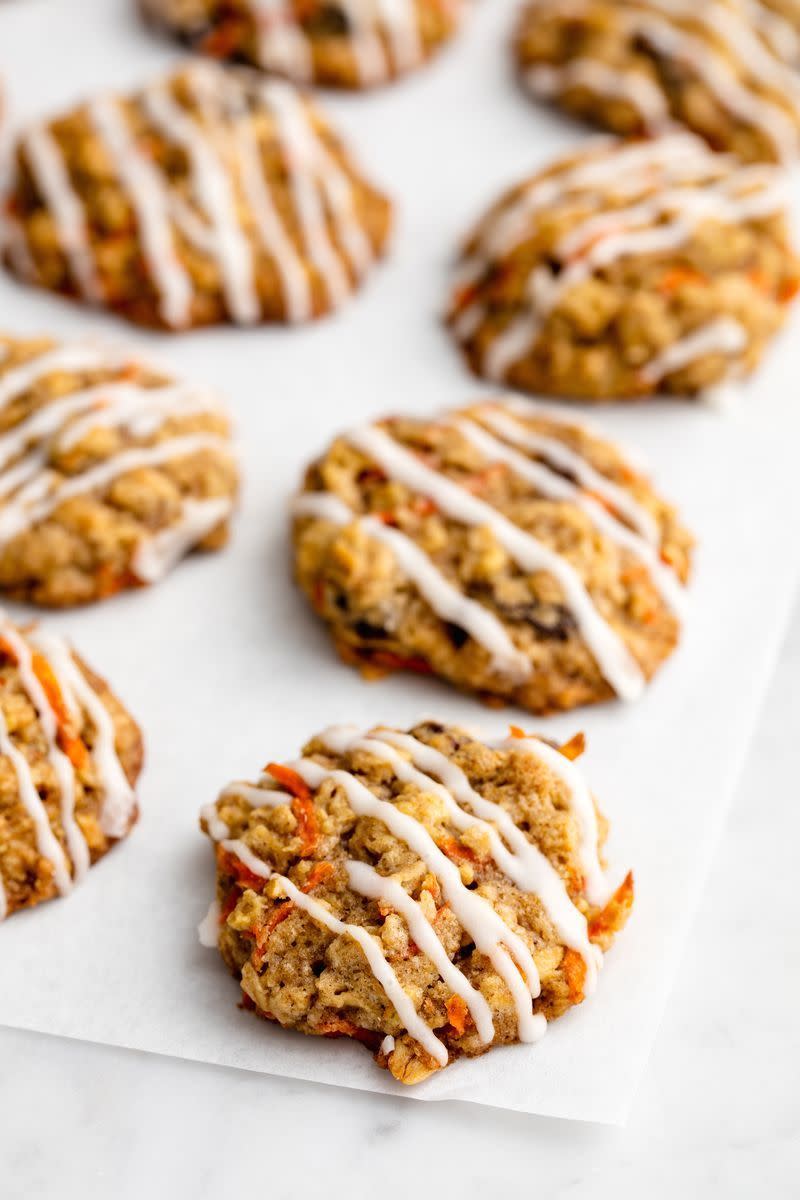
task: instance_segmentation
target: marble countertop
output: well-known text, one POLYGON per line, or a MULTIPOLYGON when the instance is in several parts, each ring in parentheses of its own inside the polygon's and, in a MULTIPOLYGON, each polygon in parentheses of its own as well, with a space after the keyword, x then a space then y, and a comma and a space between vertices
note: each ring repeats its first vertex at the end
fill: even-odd
POLYGON ((797 1008, 800 997, 800 890, 796 887, 800 812, 796 780, 800 766, 800 611, 798 605, 698 918, 693 925, 674 992, 627 1129, 618 1129, 541 1119, 463 1104, 428 1104, 295 1082, 0 1028, 0 1192, 5 1200, 89 1200, 191 1197, 196 1200, 264 1193, 276 1200, 327 1194, 389 1199, 416 1193, 423 1165, 425 1195, 499 1195, 506 1184, 515 1194, 545 1196, 550 1200, 590 1194, 597 1198, 721 1197, 790 1196, 800 1173, 800 1106, 797 1101, 800 1036, 797 1008))

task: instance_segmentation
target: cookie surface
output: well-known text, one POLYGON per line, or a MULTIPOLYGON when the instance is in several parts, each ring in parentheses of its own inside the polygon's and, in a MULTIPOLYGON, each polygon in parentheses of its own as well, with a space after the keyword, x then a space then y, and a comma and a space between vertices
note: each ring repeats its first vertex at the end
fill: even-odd
POLYGON ((295 575, 317 613, 327 622, 341 656, 371 672, 404 668, 434 674, 491 702, 506 700, 540 714, 613 697, 636 698, 678 640, 691 541, 672 510, 615 448, 565 416, 524 401, 484 403, 431 420, 396 417, 344 434, 307 471, 302 492, 293 500, 295 575))
POLYGON ((315 105, 284 82, 263 80, 254 72, 198 61, 132 95, 102 95, 49 123, 30 128, 18 139, 7 206, 6 264, 25 281, 107 308, 134 322, 171 330, 227 322, 250 325, 263 321, 304 321, 336 309, 364 278, 387 244, 391 221, 391 203, 362 177, 347 151, 315 105))
POLYGON ((104 599, 123 589, 158 582, 179 559, 195 548, 217 549, 225 544, 238 488, 238 474, 226 411, 209 390, 173 381, 129 352, 90 342, 58 344, 48 339, 16 339, 0 335, 0 590, 17 600, 58 607, 104 599))
POLYGON ((247 62, 268 72, 285 76, 297 82, 349 88, 366 88, 403 75, 421 65, 457 31, 464 10, 461 0, 254 0, 139 0, 141 9, 148 19, 177 35, 193 48, 216 57, 247 62))
POLYGON ((790 161, 800 151, 800 79, 797 75, 800 9, 794 0, 769 4, 751 0, 537 0, 523 9, 516 36, 515 49, 521 81, 535 97, 556 102, 573 114, 625 135, 659 134, 676 119, 703 136, 716 150, 729 150, 747 161, 790 161))
POLYGON ((427 721, 404 733, 383 726, 364 733, 350 726, 333 727, 311 740, 295 763, 270 763, 256 783, 233 782, 203 813, 200 822, 217 847, 217 897, 200 931, 203 943, 216 946, 240 983, 248 1006, 262 1017, 308 1034, 356 1039, 373 1051, 377 1062, 404 1083, 415 1084, 461 1055, 476 1056, 497 1045, 538 1040, 552 1020, 593 992, 603 952, 627 918, 634 895, 631 875, 614 892, 600 858, 607 828, 572 757, 583 747, 576 741, 560 749, 514 729, 511 737, 490 745, 458 728, 427 721))
POLYGON ((464 243, 448 310, 448 323, 470 366, 478 374, 528 391, 589 400, 641 398, 659 392, 693 395, 751 372, 785 317, 785 309, 798 288, 800 265, 790 242, 786 217, 787 181, 781 169, 762 164, 746 166, 712 152, 691 134, 678 133, 647 141, 593 143, 589 150, 565 159, 508 191, 490 210, 464 243))
POLYGON ((70 891, 118 840, 125 837, 138 816, 134 787, 142 766, 143 748, 139 727, 101 678, 97 677, 61 638, 36 628, 19 629, 0 615, 0 918, 70 891))

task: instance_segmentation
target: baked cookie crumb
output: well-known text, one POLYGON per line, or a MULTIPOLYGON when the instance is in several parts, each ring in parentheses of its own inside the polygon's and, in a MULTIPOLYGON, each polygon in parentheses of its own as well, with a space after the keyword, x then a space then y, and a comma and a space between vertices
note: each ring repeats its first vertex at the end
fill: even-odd
POLYGON ((132 717, 104 683, 74 652, 63 639, 36 627, 18 628, 0 614, 0 918, 71 891, 91 867, 129 832, 138 815, 134 788, 143 763, 142 734, 132 717))
POLYGON ((248 326, 264 321, 295 322, 310 320, 337 309, 364 279, 387 246, 391 224, 390 200, 368 183, 317 106, 282 80, 263 80, 254 72, 198 60, 132 94, 101 94, 67 113, 27 129, 17 140, 6 210, 5 264, 24 281, 110 310, 135 323, 174 331, 227 322, 248 326))
POLYGON ((688 396, 702 393, 751 372, 785 319, 787 305, 797 292, 800 266, 790 240, 787 219, 788 182, 782 170, 765 165, 746 166, 712 152, 691 134, 677 133, 647 141, 602 141, 549 167, 505 193, 469 235, 462 250, 448 310, 448 325, 475 373, 526 391, 586 400, 639 399, 661 392, 688 396))
POLYGON ((0 335, 0 590, 15 599, 44 606, 61 607, 105 599, 120 591, 157 582, 185 555, 195 549, 216 550, 225 544, 238 490, 238 471, 227 412, 209 389, 175 381, 128 350, 92 342, 57 343, 48 338, 23 339, 0 335))
POLYGON ((540 714, 619 696, 634 700, 678 643, 693 541, 674 512, 618 449, 563 411, 508 397, 428 419, 396 416, 343 434, 308 469, 292 508, 296 578, 315 610, 328 625, 341 656, 371 673, 402 669, 435 674, 491 703, 511 702, 540 714))
POLYGON ((245 1006, 268 1020, 311 1035, 352 1038, 368 1048, 378 1064, 403 1083, 415 1085, 461 1056, 474 1057, 503 1044, 537 1041, 551 1022, 594 991, 603 954, 627 919, 634 896, 630 874, 617 889, 610 884, 600 857, 607 828, 573 759, 580 747, 575 739, 562 749, 518 729, 494 744, 454 726, 426 720, 404 733, 382 725, 365 733, 347 725, 330 728, 307 743, 299 760, 286 764, 270 762, 256 783, 232 782, 203 812, 200 824, 216 846, 217 896, 200 930, 203 942, 217 947, 244 992, 245 1006))

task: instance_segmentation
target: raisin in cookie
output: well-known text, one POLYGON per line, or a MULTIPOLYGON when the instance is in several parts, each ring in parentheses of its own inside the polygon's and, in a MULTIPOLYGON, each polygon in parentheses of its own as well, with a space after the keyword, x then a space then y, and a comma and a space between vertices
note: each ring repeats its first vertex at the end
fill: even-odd
POLYGON ((507 192, 480 222, 463 247, 447 317, 452 331, 474 372, 525 390, 587 400, 640 398, 657 392, 696 394, 753 370, 785 316, 786 306, 797 290, 800 264, 790 244, 786 216, 787 180, 779 168, 763 164, 744 166, 710 151, 691 134, 677 133, 650 141, 601 143, 557 163, 507 192))
POLYGON ((58 344, 48 339, 16 339, 0 335, 0 590, 18 600, 59 607, 102 599, 123 589, 158 581, 180 558, 195 548, 214 550, 224 545, 239 484, 227 415, 216 398, 205 389, 176 382, 124 350, 87 342, 58 344))
POLYGON ((403 668, 436 674, 491 701, 507 700, 540 714, 618 696, 635 699, 678 640, 691 541, 673 511, 612 445, 560 414, 520 401, 482 403, 429 420, 395 417, 343 434, 307 471, 303 490, 293 501, 295 569, 297 580, 319 615, 327 622, 341 655, 372 672, 403 668))
POLYGON ((218 58, 245 61, 268 72, 280 74, 300 83, 313 82, 333 87, 368 88, 412 71, 433 55, 457 30, 462 17, 465 0, 255 0, 138 0, 146 17, 180 37, 191 47, 218 58))
POLYGON ((115 842, 125 837, 138 816, 134 787, 142 766, 143 752, 140 728, 102 680, 94 674, 61 638, 34 627, 16 628, 0 613, 0 918, 70 891, 115 842))
POLYGON ((391 203, 363 178, 347 151, 315 105, 282 81, 265 81, 252 72, 199 61, 131 95, 101 95, 61 117, 28 129, 17 141, 7 213, 6 264, 25 281, 110 309, 133 322, 174 330, 228 321, 244 325, 265 321, 303 321, 336 309, 364 278, 387 244, 391 220, 391 203))
POLYGON ((205 943, 217 946, 256 1014, 307 1034, 358 1039, 400 1082, 415 1084, 460 1056, 477 1056, 498 1045, 538 1040, 548 1023, 593 992, 603 954, 627 918, 634 897, 631 875, 616 890, 610 886, 600 857, 607 827, 573 758, 582 750, 581 738, 560 749, 519 729, 497 743, 487 743, 455 727, 425 721, 405 733, 381 726, 364 733, 346 725, 331 728, 309 741, 298 762, 269 764, 257 783, 232 782, 204 812, 200 822, 217 847, 217 898, 200 930, 205 943))
POLYGON ((626 135, 661 132, 675 119, 689 126, 718 150, 733 150, 742 159, 776 161, 796 158, 800 142, 800 78, 796 73, 800 8, 795 2, 767 4, 752 0, 561 0, 535 0, 523 9, 516 36, 516 55, 522 82, 535 96, 554 101, 572 113, 626 135))

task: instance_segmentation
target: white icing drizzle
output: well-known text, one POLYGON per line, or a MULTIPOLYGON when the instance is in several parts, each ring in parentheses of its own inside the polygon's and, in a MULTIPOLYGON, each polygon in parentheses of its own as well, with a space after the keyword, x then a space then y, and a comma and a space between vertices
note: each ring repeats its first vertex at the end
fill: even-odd
POLYGON ((199 500, 188 498, 183 501, 181 514, 178 520, 140 542, 133 557, 132 568, 138 579, 146 583, 153 583, 163 578, 175 564, 232 514, 233 502, 231 497, 221 496, 199 500))
MULTIPOLYGON (((800 85, 768 38, 758 37, 749 25, 744 10, 712 0, 697 4, 681 0, 642 0, 636 3, 618 5, 616 17, 623 31, 648 43, 655 53, 686 64, 722 107, 739 120, 760 132, 773 147, 779 160, 788 160, 798 152, 798 132, 795 121, 785 109, 756 92, 753 82, 771 93, 784 96, 793 114, 800 115, 800 85), (747 82, 740 82, 732 63, 740 69, 747 82), (687 23, 701 28, 696 33, 686 27, 687 23)), ((570 2, 566 6, 546 0, 543 6, 552 12, 564 7, 572 15, 587 12, 586 5, 570 2)))
MULTIPOLYGON (((227 455, 231 454, 230 444, 220 436, 202 433, 172 437, 154 445, 125 450, 77 475, 63 477, 51 490, 43 491, 50 483, 45 472, 35 482, 39 485, 33 495, 26 494, 24 489, 16 493, 0 511, 0 545, 47 517, 63 503, 72 498, 106 488, 122 475, 141 468, 157 466, 207 450, 227 455)), ((43 465, 41 452, 30 457, 38 468, 43 465)), ((143 560, 148 561, 147 549, 142 545, 143 560)), ((188 513, 187 522, 191 519, 191 511, 184 504, 188 513)))
MULTIPOLYGON (((90 865, 89 848, 75 818, 75 777, 73 767, 69 759, 58 746, 58 726, 56 717, 45 691, 34 672, 30 650, 24 639, 5 618, 0 617, 0 634, 13 651, 22 684, 37 712, 47 743, 47 756, 53 769, 60 791, 60 818, 68 852, 72 862, 75 883, 81 881, 90 865)), ((61 887, 58 874, 55 879, 60 890, 69 890, 61 887)))
POLYGON ((65 699, 74 711, 82 709, 89 717, 94 727, 93 759, 103 793, 103 803, 100 820, 102 830, 108 837, 119 838, 127 834, 136 806, 135 793, 126 776, 116 750, 114 723, 110 713, 75 662, 66 642, 37 628, 28 635, 29 643, 44 655, 56 676, 65 699))
POLYGON ((545 497, 574 504, 589 516, 596 528, 617 544, 632 553, 646 565, 663 598, 676 614, 682 617, 686 615, 686 599, 684 590, 673 571, 661 561, 658 549, 620 521, 592 497, 568 480, 489 434, 479 425, 465 418, 453 421, 454 427, 481 453, 490 460, 508 464, 516 474, 532 483, 545 497))
POLYGON ((555 422, 587 429, 577 425, 572 415, 558 412, 536 402, 509 397, 498 403, 481 405, 475 411, 482 422, 492 428, 505 440, 541 457, 591 491, 600 496, 611 509, 619 514, 647 541, 655 547, 660 547, 661 535, 657 522, 646 508, 635 500, 631 493, 594 468, 588 460, 556 437, 533 431, 514 419, 514 415, 521 417, 540 415, 555 422))
MULTIPOLYGON (((570 899, 563 882, 549 860, 522 832, 505 809, 483 797, 473 789, 463 771, 438 751, 413 737, 388 730, 376 730, 365 737, 352 727, 340 726, 325 731, 320 737, 324 744, 335 752, 361 751, 391 765, 397 778, 437 797, 444 803, 450 822, 460 831, 478 827, 487 838, 495 864, 522 891, 536 895, 563 941, 582 956, 587 966, 587 995, 594 987, 597 969, 602 959, 600 951, 589 941, 586 920, 570 899)), ((595 876, 603 877, 595 845, 595 876)), ((572 790, 567 794, 572 808, 572 790)))
POLYGON ((55 221, 58 238, 76 284, 82 296, 91 301, 101 297, 101 288, 95 272, 86 215, 80 202, 73 189, 61 151, 56 141, 44 126, 36 126, 23 135, 21 144, 32 173, 34 183, 55 221))
POLYGON ((562 783, 568 795, 571 809, 578 821, 581 831, 579 854, 584 875, 586 896, 594 907, 602 907, 608 902, 613 890, 600 865, 598 854, 599 836, 596 810, 591 793, 580 770, 556 749, 541 739, 531 736, 523 738, 508 737, 498 744, 500 749, 526 753, 543 763, 562 783))
POLYGON ((118 366, 126 359, 105 347, 78 342, 50 349, 34 358, 0 374, 0 409, 33 388, 50 374, 62 371, 74 372, 118 366))
POLYGON ((393 1052, 395 1048, 395 1038, 388 1034, 383 1040, 381 1044, 380 1051, 383 1054, 387 1056, 393 1052))
POLYGON ((215 949, 218 943, 219 927, 221 911, 218 899, 213 899, 205 916, 198 925, 197 929, 199 941, 204 948, 215 949))
MULTIPOLYGON (((360 83, 371 84, 386 80, 391 75, 391 60, 398 72, 409 69, 421 61, 423 53, 414 0, 338 0, 338 7, 344 12, 348 25, 347 39, 352 49, 360 83), (385 37, 391 59, 387 56, 383 41, 385 37)), ((267 69, 278 70, 304 81, 310 80, 312 72, 312 42, 303 29, 287 0, 250 0, 250 8, 260 28, 260 64, 267 69)))
POLYGON ((377 462, 387 475, 415 491, 430 497, 443 513, 466 525, 488 527, 499 543, 522 570, 531 573, 545 570, 556 579, 584 640, 594 656, 606 680, 622 699, 635 699, 642 693, 645 681, 643 672, 623 641, 599 612, 576 570, 559 554, 516 525, 497 510, 450 479, 431 468, 378 427, 372 426, 349 432, 346 436, 351 443, 377 462))
POLYGON ((302 101, 290 86, 279 81, 270 81, 262 85, 260 95, 277 124, 277 131, 287 169, 295 207, 305 248, 324 281, 332 304, 340 304, 351 291, 350 281, 329 233, 319 185, 319 141, 312 128, 302 101))
MULTIPOLYGON (((255 287, 252 251, 238 220, 234 193, 227 173, 205 129, 201 127, 173 96, 166 85, 145 88, 140 97, 143 108, 161 135, 184 151, 188 159, 193 190, 197 203, 208 220, 228 306, 233 318, 243 324, 255 323, 260 317, 260 304, 255 287)), ((197 64, 185 72, 185 79, 199 98, 213 85, 216 72, 202 64, 197 64)))
POLYGON ((161 315, 167 325, 173 328, 179 328, 189 323, 194 289, 190 275, 177 255, 169 217, 169 198, 164 179, 139 148, 117 101, 113 97, 100 98, 89 103, 87 111, 120 180, 127 192, 138 223, 145 261, 154 285, 159 293, 161 315))
POLYGON ((575 58, 559 66, 543 63, 534 65, 525 71, 524 80, 530 90, 537 96, 549 99, 576 88, 585 88, 609 98, 626 102, 637 112, 646 131, 653 132, 664 128, 669 120, 669 111, 663 91, 642 71, 625 71, 592 58, 575 58))
POLYGON ((731 358, 740 354, 747 348, 749 338, 746 328, 737 321, 728 317, 720 317, 700 327, 665 349, 662 353, 649 361, 641 372, 647 382, 655 383, 707 355, 718 354, 731 358))
MULTIPOLYGON (((543 209, 574 202, 589 213, 563 236, 551 253, 564 267, 556 272, 541 264, 534 268, 526 281, 521 311, 491 340, 484 352, 483 370, 490 378, 503 380, 513 366, 534 351, 547 318, 571 290, 621 259, 670 252, 688 243, 704 221, 734 226, 784 212, 787 201, 786 178, 780 170, 766 165, 741 166, 726 157, 713 154, 691 135, 675 134, 632 148, 620 142, 611 149, 535 181, 500 204, 479 228, 474 247, 464 263, 455 296, 464 282, 478 280, 489 264, 507 254, 530 233, 532 220, 543 209), (633 203, 623 208, 605 202, 605 210, 596 212, 605 188, 613 199, 630 195, 633 203)), ((478 298, 453 318, 452 327, 458 339, 470 341, 486 316, 485 304, 478 298)), ((664 375, 651 374, 646 363, 642 371, 642 381, 655 383, 664 375)), ((697 341, 698 358, 703 351, 703 341, 697 341)))
POLYGON ((470 985, 466 978, 451 960, 419 903, 412 898, 397 880, 382 876, 367 863, 352 860, 345 863, 350 886, 356 893, 391 907, 404 918, 411 936, 417 947, 434 965, 445 983, 464 1000, 473 1019, 481 1042, 488 1045, 494 1038, 494 1024, 489 1006, 482 994, 470 985))
POLYGON ((337 935, 349 937, 359 945, 375 978, 382 988, 408 1033, 443 1067, 448 1061, 447 1050, 430 1028, 419 1016, 414 1005, 385 956, 379 939, 360 926, 343 922, 334 916, 326 906, 301 890, 286 876, 275 873, 240 840, 221 842, 223 849, 235 855, 250 871, 266 880, 273 879, 279 883, 286 897, 318 923, 337 935))
MULTIPOLYGON (((9 760, 17 777, 20 798, 33 824, 38 852, 52 864, 54 882, 59 893, 66 894, 84 877, 90 864, 90 852, 75 815, 76 793, 75 769, 58 744, 59 727, 56 715, 33 666, 32 651, 38 652, 48 662, 66 710, 79 726, 85 712, 95 729, 91 755, 102 800, 100 826, 109 838, 119 838, 127 832, 135 809, 135 797, 116 753, 114 724, 111 715, 74 660, 68 646, 62 639, 35 629, 22 635, 0 613, 0 631, 14 657, 22 686, 36 711, 47 745, 46 753, 58 786, 60 822, 66 845, 66 852, 52 828, 47 810, 34 782, 31 766, 23 753, 16 747, 0 708, 0 752, 9 760)), ((8 914, 8 900, 0 877, 0 920, 8 914)))
MULTIPOLYGON (((113 378, 107 382, 74 391, 40 406, 0 437, 0 497, 8 498, 0 511, 0 540, 8 540, 44 518, 66 499, 107 487, 122 474, 140 467, 153 466, 209 448, 230 456, 231 446, 217 435, 198 433, 164 439, 157 444, 120 451, 77 476, 60 476, 48 466, 53 451, 67 451, 95 428, 123 428, 139 438, 155 435, 173 419, 198 414, 225 415, 219 401, 208 390, 185 384, 146 385, 113 378)), ((133 568, 144 583, 159 579, 175 562, 231 514, 234 498, 226 496, 205 499, 185 498, 178 520, 142 541, 134 556, 133 568)), ((76 344, 45 351, 30 361, 0 374, 0 408, 16 400, 53 372, 119 368, 130 360, 120 353, 98 346, 76 344)))
POLYGON ((356 777, 343 770, 330 770, 310 759, 302 759, 290 765, 310 787, 319 788, 327 779, 343 789, 356 816, 368 816, 383 822, 393 835, 410 847, 438 878, 444 896, 457 918, 480 952, 486 955, 508 988, 516 1009, 520 1041, 535 1041, 542 1035, 546 1022, 532 1011, 531 998, 540 995, 540 981, 533 958, 525 942, 509 928, 486 900, 463 885, 458 867, 439 849, 424 826, 391 803, 380 799, 356 777))
POLYGON ((359 517, 332 493, 304 493, 295 498, 291 507, 295 517, 314 516, 340 526, 354 524, 374 540, 379 541, 390 550, 399 568, 414 584, 435 613, 444 620, 458 625, 489 653, 494 670, 510 679, 521 681, 531 675, 532 667, 529 658, 516 648, 501 621, 487 608, 467 597, 441 573, 431 560, 409 536, 373 517, 359 517))

